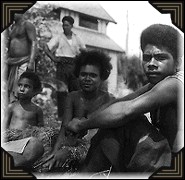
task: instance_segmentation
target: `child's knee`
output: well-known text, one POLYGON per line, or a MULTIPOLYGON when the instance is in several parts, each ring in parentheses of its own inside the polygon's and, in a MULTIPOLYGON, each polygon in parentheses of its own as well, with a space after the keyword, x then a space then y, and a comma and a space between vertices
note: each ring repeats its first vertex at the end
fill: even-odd
POLYGON ((44 150, 44 149, 43 145, 41 141, 34 137, 32 137, 29 142, 30 146, 32 146, 32 148, 33 152, 37 152, 38 153, 43 154, 44 150))
POLYGON ((25 150, 24 154, 28 161, 29 160, 36 159, 42 156, 44 152, 44 148, 41 141, 40 142, 37 138, 33 137, 29 140, 29 141, 25 149, 25 150))

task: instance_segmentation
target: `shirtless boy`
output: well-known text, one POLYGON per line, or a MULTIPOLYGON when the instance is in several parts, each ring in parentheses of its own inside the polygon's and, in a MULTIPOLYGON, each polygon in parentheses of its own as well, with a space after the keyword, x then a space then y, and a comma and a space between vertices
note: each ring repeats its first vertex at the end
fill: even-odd
MULTIPOLYGON (((7 115, 4 121, 4 125, 3 127, 5 130, 9 128, 10 129, 25 129, 30 126, 43 126, 44 122, 43 121, 43 114, 42 109, 33 103, 32 104, 31 100, 41 89, 41 85, 40 81, 38 77, 35 73, 31 72, 24 72, 20 77, 19 81, 18 82, 18 101, 12 102, 14 103, 9 104, 7 112, 7 115)), ((10 141, 3 144, 3 148, 10 153, 13 157, 15 166, 27 166, 27 167, 33 164, 38 158, 42 156, 43 152, 43 147, 41 143, 36 138, 32 137, 28 138, 15 141, 10 141)))

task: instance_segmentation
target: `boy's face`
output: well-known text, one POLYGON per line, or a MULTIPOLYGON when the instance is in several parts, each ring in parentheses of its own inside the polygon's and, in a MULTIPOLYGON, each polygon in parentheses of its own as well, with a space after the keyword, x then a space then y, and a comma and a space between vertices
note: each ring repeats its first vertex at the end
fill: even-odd
POLYGON ((18 95, 19 99, 23 99, 32 98, 34 96, 33 83, 30 79, 26 78, 21 78, 18 82, 18 95))
POLYGON ((147 76, 150 83, 155 84, 157 83, 166 77, 175 73, 176 68, 175 66, 175 62, 171 53, 165 48, 160 48, 154 45, 152 45, 148 44, 145 48, 143 54, 143 65, 146 76, 147 76))
POLYGON ((80 72, 79 76, 80 86, 81 87, 83 91, 88 92, 92 92, 98 89, 102 81, 100 77, 100 71, 98 67, 93 65, 84 65, 86 66, 82 66, 80 72))

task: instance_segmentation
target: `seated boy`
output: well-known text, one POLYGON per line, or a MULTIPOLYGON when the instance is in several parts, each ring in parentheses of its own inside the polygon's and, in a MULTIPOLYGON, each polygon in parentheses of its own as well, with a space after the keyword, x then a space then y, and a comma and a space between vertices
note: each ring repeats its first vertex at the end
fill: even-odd
MULTIPOLYGON (((41 83, 38 76, 35 73, 31 72, 24 72, 20 77, 18 81, 18 100, 8 105, 7 114, 3 123, 3 127, 5 131, 8 129, 19 129, 23 130, 29 127, 30 126, 43 126, 44 122, 43 121, 43 113, 41 108, 34 104, 31 100, 36 94, 40 92, 41 88, 41 83)), ((4 142, 2 146, 9 154, 13 156, 14 164, 17 168, 17 166, 29 167, 40 157, 41 157, 44 151, 42 144, 40 141, 33 137, 23 139, 14 141, 4 142)))
POLYGON ((89 116, 86 120, 82 121, 76 118, 69 122, 67 129, 77 133, 82 130, 85 130, 93 128, 102 128, 93 138, 86 160, 82 169, 83 172, 96 172, 108 169, 112 166, 112 170, 119 172, 153 172, 163 166, 170 166, 172 153, 175 153, 179 151, 183 148, 183 143, 184 131, 182 111, 183 93, 182 94, 183 84, 183 71, 179 70, 183 54, 183 41, 179 32, 171 26, 159 24, 155 24, 145 29, 141 35, 141 47, 143 54, 143 64, 144 70, 148 78, 149 83, 135 92, 120 99, 114 101, 95 113, 89 116), (152 123, 149 123, 143 114, 150 112, 151 114, 152 123))
MULTIPOLYGON (((74 146, 78 146, 78 140, 84 137, 87 133, 87 131, 81 131, 76 134, 70 134, 66 129, 66 124, 74 118, 81 118, 86 117, 104 104, 110 101, 113 97, 107 92, 101 90, 101 85, 109 76, 112 66, 110 62, 110 58, 105 54, 101 52, 97 51, 82 51, 76 58, 75 74, 79 79, 81 90, 71 92, 68 96, 66 102, 66 106, 64 110, 64 113, 62 125, 57 141, 50 155, 46 160, 51 159, 42 166, 49 167, 50 170, 53 167, 61 167, 69 156, 70 152, 68 147, 74 146)), ((87 135, 90 139, 94 132, 88 132, 92 135, 87 135)))

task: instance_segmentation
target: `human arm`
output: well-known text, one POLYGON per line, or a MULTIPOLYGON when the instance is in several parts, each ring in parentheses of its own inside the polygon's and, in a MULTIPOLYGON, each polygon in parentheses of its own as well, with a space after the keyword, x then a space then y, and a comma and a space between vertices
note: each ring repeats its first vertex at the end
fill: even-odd
POLYGON ((10 48, 10 41, 11 43, 10 34, 12 24, 10 27, 5 30, 5 39, 6 37, 5 44, 5 51, 7 52, 6 55, 7 60, 9 58, 10 48))
POLYGON ((153 85, 149 83, 147 84, 134 92, 131 93, 121 98, 112 98, 112 100, 111 100, 107 103, 103 105, 97 110, 89 115, 90 116, 96 115, 98 113, 107 108, 111 105, 118 102, 131 100, 136 98, 143 94, 151 89, 154 85, 153 85))
POLYGON ((72 130, 76 132, 83 129, 102 128, 109 128, 118 127, 123 125, 132 119, 133 121, 133 119, 137 120, 137 118, 133 118, 140 114, 146 113, 160 106, 163 106, 177 101, 177 96, 179 89, 180 83, 177 79, 173 78, 168 78, 170 79, 165 79, 157 84, 150 90, 139 96, 133 99, 127 101, 123 101, 117 102, 111 105, 107 108, 97 113, 90 116, 86 120, 82 121, 76 120, 68 126, 70 130, 72 130))
POLYGON ((50 59, 56 63, 57 61, 56 62, 56 57, 54 55, 49 49, 47 44, 44 45, 44 50, 47 55, 50 59))
POLYGON ((78 36, 77 37, 77 41, 79 45, 80 48, 78 49, 81 51, 86 50, 86 46, 82 39, 78 36))
POLYGON ((28 70, 32 70, 32 71, 34 70, 34 66, 36 51, 36 31, 35 27, 32 23, 28 22, 26 22, 25 25, 26 30, 28 39, 31 43, 30 58, 28 65, 28 70))
POLYGON ((5 131, 9 128, 11 121, 11 120, 13 113, 13 104, 9 104, 7 110, 5 114, 5 117, 3 123, 3 131, 5 131))
POLYGON ((53 37, 49 42, 44 44, 44 50, 46 54, 50 59, 56 63, 60 61, 59 60, 57 57, 55 57, 54 53, 58 47, 59 43, 58 41, 59 37, 55 36, 57 37, 53 37))

